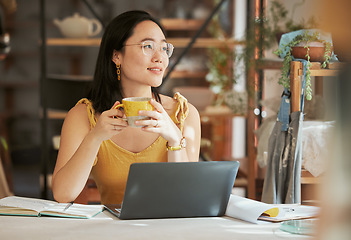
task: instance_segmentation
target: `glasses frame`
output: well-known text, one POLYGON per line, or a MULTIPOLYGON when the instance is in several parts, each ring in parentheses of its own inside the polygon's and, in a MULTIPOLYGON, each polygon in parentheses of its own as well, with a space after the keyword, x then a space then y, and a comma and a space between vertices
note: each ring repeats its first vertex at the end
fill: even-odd
MULTIPOLYGON (((130 44, 125 44, 124 47, 127 46, 141 46, 142 48, 143 54, 147 56, 152 56, 156 53, 157 49, 157 45, 159 47, 159 51, 162 53, 164 52, 161 50, 162 46, 153 41, 147 40, 145 41, 140 42, 142 43, 130 44), (152 54, 151 55, 145 52, 145 48, 144 47, 150 43, 154 45, 155 46, 152 54)), ((168 50, 168 52, 166 52, 167 57, 170 58, 172 56, 174 49, 174 48, 173 44, 165 42, 167 46, 168 50)))

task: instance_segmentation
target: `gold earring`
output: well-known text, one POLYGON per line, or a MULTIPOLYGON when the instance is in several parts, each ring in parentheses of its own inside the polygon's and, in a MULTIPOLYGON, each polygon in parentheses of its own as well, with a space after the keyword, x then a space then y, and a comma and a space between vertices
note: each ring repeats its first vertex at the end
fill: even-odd
POLYGON ((120 64, 116 64, 117 72, 117 78, 119 82, 120 80, 120 64))

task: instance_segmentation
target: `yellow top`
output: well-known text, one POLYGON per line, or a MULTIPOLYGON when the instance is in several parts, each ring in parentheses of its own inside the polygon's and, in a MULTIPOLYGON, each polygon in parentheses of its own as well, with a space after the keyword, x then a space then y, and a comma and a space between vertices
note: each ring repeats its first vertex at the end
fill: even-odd
MULTIPOLYGON (((103 141, 98 152, 92 171, 92 175, 97 185, 101 198, 101 204, 121 204, 123 199, 127 179, 130 165, 137 162, 167 162, 167 157, 166 140, 160 136, 150 146, 140 152, 136 153, 131 152, 120 147, 110 140, 103 141)), ((181 131, 183 130, 184 121, 189 113, 187 100, 183 96, 177 93, 174 96, 178 103, 174 113, 171 116, 172 120, 177 124, 181 131)), ((94 128, 97 120, 92 106, 92 102, 85 98, 80 100, 77 104, 86 104, 91 127, 94 128)))

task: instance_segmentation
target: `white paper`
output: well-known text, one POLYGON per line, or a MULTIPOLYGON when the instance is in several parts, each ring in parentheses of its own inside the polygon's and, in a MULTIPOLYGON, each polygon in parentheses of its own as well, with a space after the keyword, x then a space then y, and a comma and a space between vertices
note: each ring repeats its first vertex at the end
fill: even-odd
POLYGON ((320 214, 320 207, 303 205, 297 204, 277 204, 273 206, 278 206, 279 208, 284 210, 285 214, 283 216, 271 217, 270 216, 271 219, 282 220, 297 219, 301 218, 301 219, 305 218, 316 217, 320 214))
POLYGON ((284 216, 285 212, 283 209, 277 206, 272 205, 242 197, 235 195, 231 194, 225 215, 253 223, 258 223, 258 218, 261 214, 270 209, 277 207, 279 208, 279 213, 277 217, 281 217, 284 216))

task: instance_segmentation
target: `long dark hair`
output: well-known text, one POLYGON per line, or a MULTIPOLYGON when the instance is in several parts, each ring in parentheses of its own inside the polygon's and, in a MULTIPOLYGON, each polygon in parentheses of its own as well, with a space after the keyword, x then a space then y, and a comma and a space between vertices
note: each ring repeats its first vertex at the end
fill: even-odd
MULTIPOLYGON (((122 87, 120 81, 117 80, 116 65, 112 60, 113 50, 120 51, 123 47, 126 41, 133 33, 135 26, 139 23, 148 20, 155 22, 160 27, 164 34, 166 33, 160 23, 148 13, 144 11, 128 11, 117 16, 110 22, 106 28, 102 38, 98 55, 93 81, 87 97, 92 101, 94 109, 98 114, 111 108, 115 101, 117 100, 121 102, 124 96, 122 87)), ((153 95, 158 102, 160 102, 160 97, 157 88, 151 87, 153 95)))

